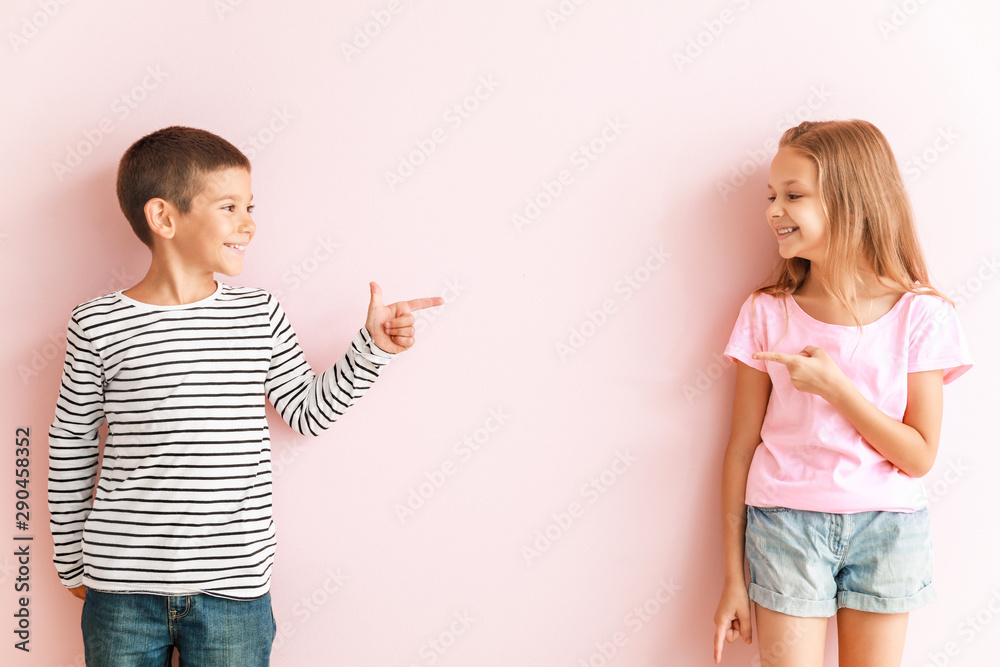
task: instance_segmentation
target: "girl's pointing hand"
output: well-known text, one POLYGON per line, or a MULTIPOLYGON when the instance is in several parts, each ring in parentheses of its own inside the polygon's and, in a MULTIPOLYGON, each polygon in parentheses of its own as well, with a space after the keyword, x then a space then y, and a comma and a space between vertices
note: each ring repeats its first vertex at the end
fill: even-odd
POLYGON ((787 367, 792 384, 797 390, 815 394, 830 401, 831 395, 850 383, 849 379, 823 349, 808 344, 801 352, 795 354, 767 351, 754 353, 752 357, 756 359, 781 363, 787 367))

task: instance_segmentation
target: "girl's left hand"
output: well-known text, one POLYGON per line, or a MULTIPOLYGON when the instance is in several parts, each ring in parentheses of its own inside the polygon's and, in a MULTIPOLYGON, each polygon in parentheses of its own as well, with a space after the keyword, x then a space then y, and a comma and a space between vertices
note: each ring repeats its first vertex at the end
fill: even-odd
POLYGON ((807 344, 799 354, 792 354, 768 351, 753 353, 752 358, 781 363, 787 367, 793 386, 798 390, 814 394, 828 400, 834 393, 850 383, 849 379, 823 349, 807 344))

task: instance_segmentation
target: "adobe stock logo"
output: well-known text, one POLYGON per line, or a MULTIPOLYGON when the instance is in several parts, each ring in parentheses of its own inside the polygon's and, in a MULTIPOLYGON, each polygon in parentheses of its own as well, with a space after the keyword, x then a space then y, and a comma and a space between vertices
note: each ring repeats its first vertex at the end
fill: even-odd
MULTIPOLYGON (((445 655, 455 644, 457 640, 464 636, 478 620, 467 611, 452 613, 452 620, 446 628, 435 635, 427 639, 418 651, 418 655, 422 660, 422 665, 432 665, 445 655)), ((418 663, 410 662, 408 667, 418 667, 418 663)))
POLYGON ((621 296, 606 298, 595 310, 586 310, 584 319, 569 328, 569 335, 565 342, 560 341, 555 344, 555 350, 561 362, 565 364, 569 357, 581 350, 591 338, 595 336, 600 329, 606 325, 610 317, 618 312, 619 304, 628 301, 648 283, 653 275, 665 265, 671 254, 664 251, 663 245, 648 247, 649 252, 643 262, 622 276, 613 287, 613 293, 621 296))
POLYGON ((449 107, 442 115, 442 120, 447 127, 437 126, 425 136, 414 140, 415 149, 398 155, 396 169, 384 171, 384 178, 389 189, 393 192, 416 172, 437 150, 440 145, 445 143, 450 132, 454 132, 471 118, 485 102, 491 98, 500 87, 501 83, 495 80, 492 75, 481 75, 478 80, 476 87, 471 93, 449 107))
MULTIPOLYGON (((52 167, 57 179, 60 183, 67 174, 80 165, 103 141, 104 137, 115 130, 116 124, 110 117, 104 117, 98 122, 96 127, 85 130, 82 139, 73 145, 66 145, 66 153, 63 162, 53 162, 52 167)), ((139 83, 110 103, 110 110, 119 121, 125 120, 168 75, 158 66, 147 66, 145 74, 139 83)))
POLYGON ((688 405, 692 405, 695 399, 701 397, 719 378, 723 377, 728 367, 735 363, 731 358, 722 353, 714 352, 712 356, 713 362, 706 367, 698 369, 693 383, 684 383, 682 390, 688 405))
POLYGON ((488 415, 481 425, 455 443, 451 450, 455 458, 449 457, 445 459, 431 470, 423 473, 423 479, 408 487, 405 501, 395 503, 394 509, 401 524, 405 524, 408 519, 412 517, 446 485, 450 478, 457 474, 463 464, 468 462, 491 441, 493 437, 507 422, 512 416, 501 407, 489 409, 488 415))
POLYGON ((272 647, 272 652, 279 653, 288 639, 294 636, 301 627, 306 624, 313 615, 317 613, 350 581, 350 577, 341 570, 340 566, 335 568, 327 568, 325 572, 326 578, 306 596, 301 597, 292 607, 292 613, 298 619, 296 625, 286 619, 277 624, 276 632, 272 647))
POLYGON ((550 514, 551 521, 541 529, 536 530, 530 543, 521 546, 521 553, 527 565, 531 565, 545 553, 571 529, 585 513, 587 508, 602 498, 639 459, 627 449, 624 451, 616 450, 614 459, 601 472, 584 482, 579 489, 579 496, 587 502, 587 506, 576 500, 571 501, 564 509, 550 514))
POLYGON ((682 590, 682 586, 671 577, 668 583, 661 577, 657 582, 658 586, 646 600, 636 605, 623 617, 623 625, 632 631, 632 636, 623 630, 619 630, 613 633, 606 639, 595 643, 593 652, 586 658, 578 661, 578 667, 608 667, 613 664, 621 649, 627 645, 631 637, 638 633, 660 613, 682 590))
POLYGON ((245 154, 248 160, 252 160, 271 143, 275 140, 276 136, 284 131, 295 117, 283 107, 280 109, 274 108, 267 122, 253 134, 247 136, 245 140, 237 145, 238 149, 245 154))
POLYGON ((964 648, 985 632, 1000 614, 1000 590, 995 585, 989 592, 990 597, 972 614, 966 616, 956 629, 956 634, 964 640, 964 646, 954 639, 946 642, 941 651, 927 652, 927 660, 921 663, 921 667, 947 667, 952 664, 961 665, 967 665, 972 664, 965 659, 960 663, 952 661, 960 656, 964 648))
POLYGON ((371 11, 369 20, 355 28, 354 33, 350 41, 342 41, 340 45, 341 51, 348 63, 358 56, 374 42, 392 23, 395 17, 401 13, 405 8, 399 0, 389 0, 384 9, 379 9, 371 11))
POLYGON ((8 32, 8 40, 15 54, 31 40, 61 12, 63 6, 67 5, 72 0, 40 0, 37 4, 40 9, 29 16, 23 16, 19 33, 8 32))
MULTIPOLYGON (((522 233, 524 229, 536 222, 543 212, 555 203, 576 180, 572 169, 560 169, 551 180, 544 179, 533 196, 526 197, 524 207, 511 215, 511 222, 518 234, 522 233)), ((617 116, 606 119, 601 129, 590 139, 579 144, 569 159, 570 165, 576 168, 576 173, 583 173, 605 153, 611 144, 615 143, 629 126, 617 116)))
POLYGON ((292 290, 297 289, 315 273, 319 270, 321 266, 333 256, 335 251, 341 246, 327 235, 323 237, 317 237, 316 243, 310 252, 301 259, 293 264, 282 276, 283 283, 289 285, 292 290))
POLYGON ((919 153, 910 157, 901 167, 901 171, 906 178, 915 181, 938 160, 940 156, 951 148, 960 137, 952 128, 952 126, 939 128, 932 144, 919 153))
POLYGON ((554 32, 562 24, 569 20, 576 12, 579 7, 586 4, 587 0, 561 0, 556 6, 545 11, 545 16, 550 28, 554 32))
POLYGON ((880 19, 876 24, 884 40, 888 40, 890 35, 901 29, 929 0, 904 0, 899 4, 893 3, 892 10, 887 19, 880 19))
POLYGON ((778 118, 773 125, 779 136, 766 139, 761 146, 745 151, 747 157, 738 164, 731 167, 729 177, 716 182, 716 189, 724 203, 730 196, 747 182, 748 178, 752 176, 763 166, 770 163, 778 148, 778 138, 787 128, 792 127, 813 116, 833 95, 824 83, 817 86, 810 86, 809 93, 802 103, 778 118))
POLYGON ((445 287, 437 294, 445 301, 442 306, 432 309, 425 309, 415 312, 415 316, 416 320, 414 326, 416 333, 420 333, 445 313, 450 305, 467 289, 467 286, 462 284, 457 278, 446 280, 445 287))
MULTIPOLYGON (((703 29, 693 36, 689 37, 683 50, 673 52, 673 60, 679 72, 683 72, 686 67, 690 67, 699 58, 717 41, 728 26, 736 22, 738 15, 729 9, 723 9, 716 18, 702 20, 703 29)), ((747 9, 751 5, 751 0, 732 0, 738 9, 742 11, 747 9)))

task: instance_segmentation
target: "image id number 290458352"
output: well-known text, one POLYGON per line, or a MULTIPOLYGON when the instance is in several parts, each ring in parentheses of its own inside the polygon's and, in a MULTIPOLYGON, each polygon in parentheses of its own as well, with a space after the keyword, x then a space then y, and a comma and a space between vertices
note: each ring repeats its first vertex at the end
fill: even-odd
POLYGON ((17 531, 13 537, 14 545, 13 551, 16 558, 17 568, 17 575, 14 580, 14 589, 16 593, 16 610, 13 614, 14 624, 15 648, 29 652, 30 630, 29 594, 30 588, 30 544, 32 537, 29 532, 30 524, 30 429, 26 427, 18 427, 15 433, 15 488, 14 493, 15 507, 14 526, 17 531))

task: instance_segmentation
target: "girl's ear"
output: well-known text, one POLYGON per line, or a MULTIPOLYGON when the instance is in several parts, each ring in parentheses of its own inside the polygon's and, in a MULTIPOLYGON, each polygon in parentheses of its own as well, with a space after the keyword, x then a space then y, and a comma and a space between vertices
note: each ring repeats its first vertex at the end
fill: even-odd
POLYGON ((152 198, 144 205, 144 211, 147 223, 154 237, 159 237, 165 239, 169 239, 173 237, 176 232, 176 224, 174 218, 175 209, 169 202, 161 198, 152 198))

